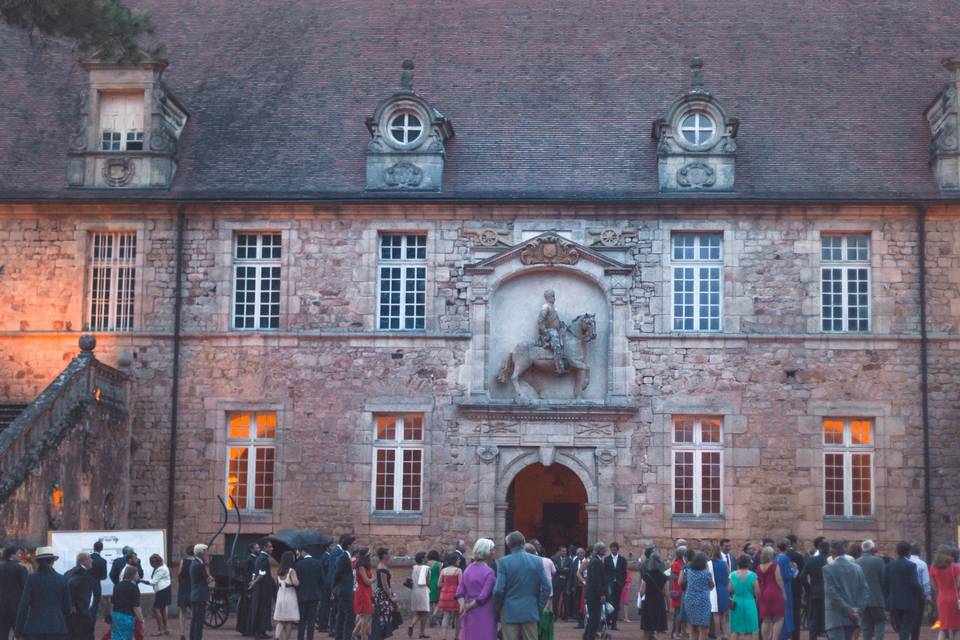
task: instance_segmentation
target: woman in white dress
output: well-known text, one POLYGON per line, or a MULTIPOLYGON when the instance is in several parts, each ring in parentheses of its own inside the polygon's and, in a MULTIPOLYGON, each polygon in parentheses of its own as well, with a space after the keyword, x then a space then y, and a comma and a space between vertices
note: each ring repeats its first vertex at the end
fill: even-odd
POLYGON ((426 553, 421 551, 415 555, 415 562, 411 572, 411 611, 415 614, 407 630, 407 635, 412 638, 415 625, 419 621, 420 630, 418 638, 422 639, 427 638, 425 631, 426 625, 430 612, 430 604, 429 581, 430 567, 425 564, 426 553))
POLYGON ((282 554, 278 576, 278 589, 273 617, 276 627, 275 640, 288 640, 297 628, 300 616, 296 587, 299 586, 299 581, 293 566, 296 558, 292 551, 287 551, 282 554))

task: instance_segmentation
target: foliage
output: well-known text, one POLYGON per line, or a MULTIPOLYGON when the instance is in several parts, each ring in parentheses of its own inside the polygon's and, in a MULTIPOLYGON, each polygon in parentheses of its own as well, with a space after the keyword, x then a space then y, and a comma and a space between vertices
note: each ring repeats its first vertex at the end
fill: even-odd
POLYGON ((155 33, 152 21, 147 14, 135 14, 119 0, 0 0, 0 17, 5 23, 27 30, 31 35, 39 33, 49 37, 70 39, 76 42, 77 49, 84 55, 93 55, 101 60, 121 62, 137 62, 146 56, 156 57, 160 50, 143 51, 137 41, 143 36, 155 33))

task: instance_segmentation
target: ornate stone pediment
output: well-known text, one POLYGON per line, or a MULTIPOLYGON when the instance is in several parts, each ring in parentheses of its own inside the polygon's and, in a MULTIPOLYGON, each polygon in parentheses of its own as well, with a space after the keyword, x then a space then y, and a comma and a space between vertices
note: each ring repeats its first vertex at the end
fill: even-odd
POLYGON ((473 265, 467 267, 467 272, 480 274, 491 273, 499 266, 515 260, 526 266, 569 266, 576 265, 582 261, 601 267, 605 275, 627 275, 633 272, 634 266, 622 263, 581 244, 566 239, 554 232, 548 231, 533 238, 510 247, 504 247, 502 251, 473 265))

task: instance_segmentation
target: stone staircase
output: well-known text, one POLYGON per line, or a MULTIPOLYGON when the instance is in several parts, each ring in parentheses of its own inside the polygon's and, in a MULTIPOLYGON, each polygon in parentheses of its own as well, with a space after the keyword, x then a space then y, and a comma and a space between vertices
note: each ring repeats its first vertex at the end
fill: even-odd
POLYGON ((13 422, 17 416, 21 414, 28 405, 22 404, 0 404, 0 433, 13 422))
MULTIPOLYGON (((16 494, 19 488, 32 478, 37 478, 51 454, 57 451, 61 443, 78 431, 117 421, 126 421, 128 414, 129 377, 125 373, 100 362, 92 355, 97 341, 92 336, 84 335, 79 340, 80 352, 42 393, 30 405, 14 404, 0 404, 0 475, 0 517, 11 505, 8 500, 17 502, 16 494)), ((60 452, 57 457, 62 458, 67 452, 60 452)), ((76 455, 85 455, 81 449, 76 455)))

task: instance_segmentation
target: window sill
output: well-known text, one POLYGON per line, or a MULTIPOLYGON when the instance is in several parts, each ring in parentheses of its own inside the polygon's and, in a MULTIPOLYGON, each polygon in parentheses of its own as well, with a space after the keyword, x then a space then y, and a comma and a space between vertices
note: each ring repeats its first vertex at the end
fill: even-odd
POLYGON ((390 524, 405 525, 403 524, 414 525, 421 524, 423 520, 423 512, 402 513, 388 512, 377 512, 375 511, 370 513, 370 524, 390 524))
POLYGON ((722 515, 699 516, 685 515, 672 515, 672 522, 674 526, 686 526, 692 528, 701 528, 705 529, 716 528, 723 528, 726 526, 725 517, 722 515))
POLYGON ((878 524, 876 517, 860 517, 856 518, 834 517, 824 517, 822 521, 822 528, 825 530, 853 530, 857 531, 866 530, 873 530, 877 528, 878 524))

